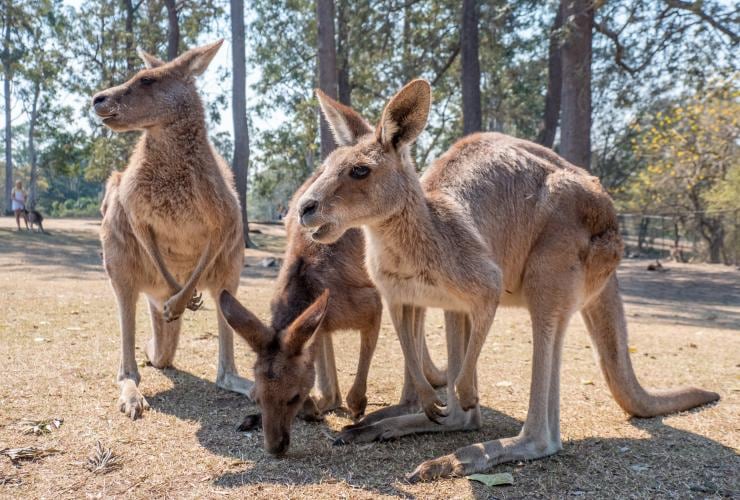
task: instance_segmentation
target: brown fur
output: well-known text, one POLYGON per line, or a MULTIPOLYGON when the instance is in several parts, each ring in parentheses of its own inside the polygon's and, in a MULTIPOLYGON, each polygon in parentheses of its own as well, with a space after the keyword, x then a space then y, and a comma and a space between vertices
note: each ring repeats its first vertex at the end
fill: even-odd
MULTIPOLYGON (((634 416, 652 416, 686 409, 718 399, 715 393, 692 388, 650 393, 640 386, 629 363, 625 324, 615 273, 623 248, 613 203, 596 178, 541 146, 497 133, 474 134, 458 142, 418 179, 408 149, 426 122, 431 93, 428 83, 418 80, 406 86, 387 104, 377 129, 367 126, 326 159, 322 173, 300 199, 301 222, 318 242, 331 243, 352 227, 363 227, 366 236, 368 272, 387 301, 414 384, 426 414, 394 417, 343 432, 341 442, 358 442, 395 437, 410 433, 477 428, 480 424, 476 370, 477 361, 499 304, 529 308, 533 329, 533 361, 529 413, 518 437, 479 443, 419 466, 410 478, 424 480, 442 476, 471 474, 505 461, 531 459, 553 454, 561 448, 559 425, 559 373, 563 337, 570 317, 581 309, 601 359, 601 364, 617 403, 634 416), (413 308, 438 307, 445 309, 448 347, 448 401, 444 407, 425 378, 415 345, 413 308)), ((334 101, 319 93, 321 105, 334 130, 350 131, 345 122, 362 120, 354 111, 336 107, 334 101)))
MULTIPOLYGON (((242 222, 230 168, 208 142, 203 107, 193 79, 204 70, 221 45, 218 43, 189 51, 167 64, 147 54, 141 55, 150 67, 141 71, 125 84, 103 91, 93 97, 93 107, 105 125, 117 131, 144 130, 124 172, 113 172, 108 181, 102 207, 101 239, 105 266, 118 302, 122 335, 122 358, 118 378, 121 388, 120 409, 132 418, 137 418, 148 405, 137 388, 140 379, 134 355, 135 307, 139 294, 144 293, 149 301, 153 335, 145 351, 154 367, 163 368, 172 365, 179 335, 182 314, 186 308, 197 309, 199 302, 194 296, 197 287, 207 289, 216 297, 223 288, 235 293, 243 263, 242 222)), ((244 393, 251 389, 251 383, 237 376, 234 364, 232 332, 219 310, 219 365, 217 383, 222 387, 244 393)))
MULTIPOLYGON (((354 383, 347 397, 347 404, 354 419, 363 414, 367 405, 366 390, 368 371, 379 333, 382 310, 381 298, 364 268, 364 239, 361 230, 349 230, 331 246, 315 243, 303 232, 294 209, 295 203, 321 172, 316 172, 296 193, 285 221, 287 241, 284 263, 280 272, 271 306, 272 316, 270 327, 245 320, 243 314, 254 316, 236 305, 228 306, 233 299, 226 294, 222 299, 227 305, 224 309, 228 322, 251 344, 255 344, 251 337, 267 330, 273 340, 266 343, 258 342, 257 359, 255 366, 255 385, 262 416, 250 415, 242 426, 245 430, 266 422, 273 424, 264 426, 265 449, 280 453, 286 452, 293 417, 297 414, 310 419, 319 418, 320 414, 339 407, 342 403, 332 344, 332 333, 339 330, 359 330, 361 335, 360 355, 354 383), (286 355, 287 346, 277 340, 287 335, 286 330, 326 292, 331 296, 324 317, 312 343, 304 355, 286 355), (299 395, 299 403, 289 405, 287 395, 299 395), (316 390, 315 398, 307 399, 312 385, 316 390)), ((424 344, 425 373, 435 385, 444 384, 445 378, 433 365, 424 344)), ((415 408, 417 403, 410 380, 406 380, 401 404, 415 408)))

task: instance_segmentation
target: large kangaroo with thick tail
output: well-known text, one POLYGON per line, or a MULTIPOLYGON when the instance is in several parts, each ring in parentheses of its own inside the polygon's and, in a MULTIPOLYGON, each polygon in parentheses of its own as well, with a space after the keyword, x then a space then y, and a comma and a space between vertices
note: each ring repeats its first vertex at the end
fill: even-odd
POLYGON ((533 354, 531 390, 528 415, 519 436, 470 445, 437 459, 422 463, 409 477, 414 480, 470 474, 503 462, 540 458, 560 451, 559 404, 560 359, 564 335, 571 316, 580 310, 599 354, 603 371, 616 401, 632 416, 647 417, 684 410, 717 400, 718 394, 694 388, 654 391, 644 390, 635 377, 628 353, 626 324, 615 271, 624 251, 613 203, 596 178, 542 146, 496 133, 473 134, 457 142, 418 179, 410 154, 410 146, 426 125, 431 99, 429 83, 418 79, 405 86, 386 106, 377 127, 371 127, 358 113, 318 92, 321 107, 341 146, 325 160, 320 174, 298 202, 301 222, 318 242, 332 243, 351 227, 362 227, 366 237, 367 266, 371 277, 386 300, 403 349, 406 365, 422 402, 424 413, 403 415, 353 427, 341 433, 338 442, 358 442, 390 438, 412 433, 472 429, 480 427, 476 367, 479 355, 499 304, 529 308, 533 330, 533 354), (438 307, 445 310, 448 357, 447 406, 443 406, 423 373, 414 326, 415 308, 438 307))

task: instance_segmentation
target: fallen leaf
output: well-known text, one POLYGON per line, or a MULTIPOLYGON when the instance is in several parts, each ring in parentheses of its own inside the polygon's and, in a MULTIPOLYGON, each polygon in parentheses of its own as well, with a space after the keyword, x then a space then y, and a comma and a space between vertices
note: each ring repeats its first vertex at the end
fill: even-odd
POLYGON ((638 350, 636 346, 629 346, 629 348, 628 349, 630 353, 636 353, 638 350))
POLYGON ((594 385, 594 382, 591 380, 583 380, 581 381, 583 385, 594 385))
POLYGON ((495 474, 474 474, 467 476, 469 480, 479 482, 489 487, 507 485, 513 485, 514 481, 513 477, 511 473, 497 473, 495 474))
POLYGON ((51 418, 49 419, 36 420, 28 419, 24 419, 20 421, 18 425, 24 434, 31 434, 38 435, 52 432, 52 430, 57 429, 62 425, 64 419, 58 418, 51 418))
POLYGON ((111 449, 104 447, 100 441, 97 441, 95 449, 92 455, 88 458, 87 469, 94 474, 104 474, 120 468, 122 465, 120 456, 114 454, 111 449))
POLYGON ((0 455, 7 455, 13 463, 15 463, 21 460, 34 460, 62 452, 60 449, 52 448, 46 448, 28 447, 26 448, 7 448, 0 450, 0 455))

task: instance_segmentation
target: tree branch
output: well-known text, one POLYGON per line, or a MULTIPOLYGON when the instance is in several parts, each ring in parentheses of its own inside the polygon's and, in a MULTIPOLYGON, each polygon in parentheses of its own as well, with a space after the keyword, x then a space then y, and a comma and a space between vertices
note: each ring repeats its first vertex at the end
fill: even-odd
POLYGON ((733 45, 737 44, 740 40, 740 36, 736 34, 728 27, 724 25, 712 16, 700 9, 703 2, 690 2, 679 0, 664 0, 667 5, 673 8, 691 12, 708 23, 716 29, 729 36, 732 41, 733 45))

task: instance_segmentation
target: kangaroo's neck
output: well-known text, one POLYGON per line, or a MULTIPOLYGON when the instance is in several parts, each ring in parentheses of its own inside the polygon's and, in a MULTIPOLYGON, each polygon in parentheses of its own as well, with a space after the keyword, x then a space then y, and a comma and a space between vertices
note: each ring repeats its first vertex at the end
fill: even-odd
POLYGON ((199 102, 185 108, 176 119, 166 124, 152 127, 145 131, 140 143, 147 164, 156 166, 160 172, 179 170, 195 169, 201 171, 215 164, 212 152, 206 131, 205 117, 202 106, 199 102))
POLYGON ((408 264, 423 265, 428 259, 430 252, 435 252, 440 243, 438 228, 435 222, 435 217, 420 183, 414 172, 409 175, 409 180, 403 201, 398 210, 384 220, 367 226, 365 232, 371 246, 380 249, 389 250, 408 264))

